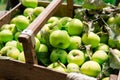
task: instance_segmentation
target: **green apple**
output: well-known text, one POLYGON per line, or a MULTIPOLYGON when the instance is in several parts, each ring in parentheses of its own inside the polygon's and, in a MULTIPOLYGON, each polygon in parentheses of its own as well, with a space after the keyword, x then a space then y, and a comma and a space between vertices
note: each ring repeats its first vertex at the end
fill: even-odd
POLYGON ((119 20, 120 22, 120 13, 119 13, 115 16, 115 20, 116 24, 120 25, 119 20))
POLYGON ((8 49, 7 52, 7 56, 17 60, 20 53, 20 51, 15 47, 10 46, 12 47, 8 49))
POLYGON ((39 31, 36 35, 36 36, 40 41, 41 36, 41 32, 39 31))
POLYGON ((34 8, 38 6, 38 0, 21 0, 22 5, 26 7, 34 8))
POLYGON ((68 63, 67 62, 67 52, 65 50, 59 49, 53 49, 50 55, 50 60, 51 62, 55 62, 59 61, 64 64, 68 63))
POLYGON ((23 10, 23 15, 27 17, 34 15, 33 14, 33 10, 35 9, 31 8, 25 8, 24 12, 23 10))
POLYGON ((70 17, 61 17, 63 18, 59 18, 61 19, 59 20, 62 25, 63 25, 63 29, 68 30, 66 28, 68 27, 64 26, 73 19, 70 17))
POLYGON ((18 38, 21 33, 20 31, 19 31, 15 33, 14 36, 14 40, 18 41, 18 38))
POLYGON ((77 49, 74 49, 70 51, 67 56, 67 62, 70 63, 74 63, 78 65, 79 66, 80 66, 84 63, 85 59, 85 56, 83 52, 77 49))
POLYGON ((68 73, 73 72, 80 72, 80 68, 77 64, 73 63, 69 63, 68 65, 67 63, 67 71, 68 73))
POLYGON ((82 36, 82 40, 83 44, 87 45, 91 45, 92 48, 94 48, 98 46, 100 42, 100 37, 96 34, 93 32, 87 32, 89 33, 84 33, 82 36))
POLYGON ((47 66, 47 68, 60 72, 64 72, 65 74, 66 70, 66 67, 63 63, 59 62, 53 62, 55 63, 51 63, 51 64, 47 66))
POLYGON ((80 49, 79 48, 81 45, 81 37, 79 36, 71 36, 70 39, 70 47, 69 45, 68 50, 76 49, 80 49))
POLYGON ((25 57, 24 52, 21 52, 18 56, 18 60, 24 62, 25 62, 25 57))
POLYGON ((120 48, 120 34, 118 37, 117 35, 116 45, 119 50, 120 48))
POLYGON ((38 51, 40 46, 40 42, 38 38, 36 36, 35 39, 35 51, 38 51))
POLYGON ((7 29, 0 31, 0 42, 6 42, 12 40, 13 40, 13 35, 11 31, 7 29))
POLYGON ((84 26, 82 22, 83 21, 81 21, 78 19, 72 19, 71 21, 66 24, 66 26, 68 29, 68 33, 71 35, 81 35, 82 31, 83 33, 84 26))
POLYGON ((21 51, 23 51, 23 47, 21 43, 17 41, 13 40, 6 42, 5 46, 11 46, 15 47, 21 51))
POLYGON ((33 15, 37 17, 42 11, 43 13, 43 11, 45 8, 41 6, 37 7, 35 7, 33 11, 33 15))
POLYGON ((88 76, 97 77, 101 71, 101 67, 97 62, 93 61, 87 61, 84 63, 83 64, 80 69, 81 73, 88 75, 88 76))
POLYGON ((58 48, 65 49, 69 47, 70 43, 70 37, 68 33, 66 32, 68 31, 62 30, 56 30, 54 31, 50 34, 50 35, 49 39, 50 43, 53 47, 58 48))
POLYGON ((18 30, 22 30, 21 31, 28 27, 30 23, 30 20, 26 17, 22 15, 17 15, 19 16, 14 17, 11 21, 10 23, 15 24, 18 30))
POLYGON ((1 30, 7 29, 10 30, 14 35, 17 31, 17 29, 15 25, 15 24, 4 24, 3 26, 2 24, 1 30))
POLYGON ((103 80, 110 80, 109 77, 105 77, 103 78, 101 79, 103 80))
POLYGON ((7 56, 7 52, 9 48, 10 50, 12 46, 6 46, 2 47, 2 49, 0 50, 0 54, 3 56, 7 56))
POLYGON ((106 52, 110 51, 109 50, 109 46, 108 45, 103 43, 99 43, 98 47, 96 47, 96 50, 102 50, 106 52))
POLYGON ((115 52, 120 59, 120 50, 118 49, 114 49, 113 48, 114 54, 115 52))
POLYGON ((51 17, 50 18, 47 22, 47 23, 51 23, 55 22, 59 20, 58 17, 53 16, 51 17))
POLYGON ((105 51, 101 50, 96 50, 98 51, 94 52, 91 59, 94 61, 95 61, 101 65, 106 61, 108 60, 108 55, 105 51))
POLYGON ((44 44, 40 44, 40 46, 38 52, 36 52, 37 58, 39 63, 41 63, 45 66, 48 66, 50 63, 50 58, 49 60, 50 54, 48 51, 48 47, 44 44))
POLYGON ((109 25, 114 24, 116 24, 115 21, 116 23, 115 18, 116 17, 111 16, 113 17, 109 17, 107 21, 107 22, 109 25))

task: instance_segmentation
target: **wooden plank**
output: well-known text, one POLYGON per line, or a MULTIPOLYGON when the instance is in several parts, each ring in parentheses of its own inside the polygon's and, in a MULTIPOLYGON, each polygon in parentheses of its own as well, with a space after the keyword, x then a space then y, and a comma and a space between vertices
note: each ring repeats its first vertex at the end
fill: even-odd
POLYGON ((109 80, 117 80, 118 76, 114 74, 112 74, 111 73, 110 78, 109 80))
POLYGON ((52 69, 47 69, 47 68, 42 66, 29 64, 20 62, 14 60, 8 59, 1 59, 0 62, 0 77, 4 79, 5 78, 7 80, 66 80, 66 78, 67 74, 51 70, 52 69))

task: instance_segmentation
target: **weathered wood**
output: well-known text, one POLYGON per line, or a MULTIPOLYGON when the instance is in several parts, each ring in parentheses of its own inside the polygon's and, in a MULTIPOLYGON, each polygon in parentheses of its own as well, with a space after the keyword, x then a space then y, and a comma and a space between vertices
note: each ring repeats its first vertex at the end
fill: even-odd
POLYGON ((120 69, 119 71, 117 80, 120 80, 120 69))
POLYGON ((1 59, 0 62, 0 77, 4 79, 5 78, 7 80, 66 80, 66 78, 67 74, 51 70, 52 69, 48 69, 45 67, 38 65, 29 64, 20 62, 10 59, 1 59))

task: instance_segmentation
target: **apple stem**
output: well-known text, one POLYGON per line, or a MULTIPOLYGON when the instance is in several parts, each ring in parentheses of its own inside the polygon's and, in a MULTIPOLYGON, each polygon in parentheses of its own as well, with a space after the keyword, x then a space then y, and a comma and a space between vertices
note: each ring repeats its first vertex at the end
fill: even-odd
POLYGON ((57 61, 60 66, 64 68, 66 68, 59 60, 57 61))

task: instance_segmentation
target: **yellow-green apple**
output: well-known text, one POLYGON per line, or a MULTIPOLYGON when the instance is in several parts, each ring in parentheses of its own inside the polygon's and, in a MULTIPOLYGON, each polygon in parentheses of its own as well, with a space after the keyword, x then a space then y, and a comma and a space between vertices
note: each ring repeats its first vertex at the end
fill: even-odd
POLYGON ((109 46, 107 44, 103 43, 99 43, 98 48, 97 46, 95 50, 102 50, 106 52, 110 51, 109 50, 109 46))
POLYGON ((50 35, 49 39, 50 43, 53 47, 58 48, 65 49, 69 47, 70 43, 70 37, 67 31, 63 30, 56 30, 54 31, 50 34, 50 35))
POLYGON ((82 40, 83 44, 87 45, 91 45, 92 48, 94 48, 98 46, 100 42, 100 37, 96 34, 93 32, 87 32, 89 33, 84 33, 82 36, 82 40))
POLYGON ((113 17, 109 17, 107 21, 107 22, 110 26, 112 24, 116 24, 116 22, 115 17, 111 16, 113 17))
POLYGON ((19 56, 20 52, 16 47, 11 46, 7 51, 7 56, 17 60, 18 58, 18 54, 19 56))
POLYGON ((59 18, 61 19, 59 20, 61 24, 62 22, 62 24, 64 27, 67 23, 68 22, 72 20, 72 18, 70 17, 61 17, 63 18, 59 18))
POLYGON ((42 63, 42 65, 47 66, 50 64, 50 58, 49 60, 50 54, 48 51, 48 47, 44 44, 40 44, 40 46, 38 52, 36 52, 37 58, 39 63, 42 63))
POLYGON ((103 80, 110 80, 109 77, 105 77, 103 78, 101 79, 103 80))
POLYGON ((70 47, 69 45, 68 50, 77 49, 81 46, 81 37, 79 36, 71 36, 70 39, 70 47))
POLYGON ((77 49, 74 49, 70 51, 67 56, 67 62, 70 63, 74 63, 78 65, 79 66, 83 64, 85 60, 85 56, 83 52, 77 49))
POLYGON ((118 49, 113 49, 114 53, 120 58, 120 50, 118 49))
POLYGON ((100 74, 101 70, 101 67, 97 62, 93 61, 87 61, 84 63, 83 64, 80 69, 81 73, 85 74, 89 76, 96 77, 100 74))
POLYGON ((33 15, 33 10, 35 9, 31 8, 25 8, 24 12, 23 10, 23 15, 29 19, 31 23, 36 17, 33 15))
POLYGON ((69 21, 66 25, 66 26, 68 29, 68 33, 71 35, 81 35, 82 31, 83 33, 84 26, 82 22, 83 21, 81 21, 78 19, 73 19, 69 21))
POLYGON ((46 67, 48 68, 56 71, 63 72, 65 73, 66 71, 66 67, 63 63, 59 62, 56 62, 52 63, 46 67))
POLYGON ((23 10, 23 15, 27 17, 30 16, 34 15, 33 14, 33 10, 35 9, 31 8, 25 8, 24 12, 23 10))
POLYGON ((41 37, 41 31, 39 31, 36 35, 36 36, 40 41, 41 37))
POLYGON ((36 36, 35 39, 35 51, 38 51, 40 46, 40 42, 38 38, 36 36))
POLYGON ((19 31, 15 33, 14 36, 14 40, 18 41, 18 38, 21 33, 20 31, 19 31))
POLYGON ((0 54, 3 56, 7 56, 7 50, 11 48, 13 46, 6 46, 2 47, 2 49, 0 50, 0 54))
POLYGON ((0 31, 0 42, 6 42, 12 40, 13 40, 13 35, 11 31, 7 29, 0 31))
POLYGON ((117 48, 120 49, 120 34, 118 37, 117 35, 116 44, 117 48))
POLYGON ((50 60, 51 62, 55 62, 59 61, 64 64, 68 63, 67 62, 67 52, 65 50, 61 49, 53 49, 50 55, 50 60))
POLYGON ((22 5, 26 7, 34 8, 38 6, 38 0, 21 0, 22 5))
POLYGON ((33 11, 33 15, 37 17, 45 8, 41 6, 37 7, 35 7, 33 11))
POLYGON ((77 64, 73 63, 69 63, 68 65, 67 63, 67 71, 68 73, 73 72, 80 72, 80 68, 77 64))
POLYGON ((25 62, 25 57, 24 52, 21 52, 18 56, 18 60, 24 62, 25 62))
POLYGON ((23 47, 21 43, 17 41, 13 40, 6 42, 5 46, 11 46, 15 47, 21 51, 23 51, 23 47))
POLYGON ((105 51, 101 50, 98 50, 94 52, 91 59, 94 61, 95 61, 101 65, 106 61, 108 60, 108 55, 105 51))
POLYGON ((53 16, 51 17, 50 18, 47 22, 47 23, 51 23, 55 22, 59 20, 58 17, 53 16))
POLYGON ((10 23, 15 24, 18 30, 22 30, 21 31, 28 27, 30 23, 30 20, 26 17, 22 15, 17 15, 19 16, 14 17, 11 21, 10 23))
POLYGON ((17 31, 17 29, 15 25, 15 24, 4 24, 3 26, 2 24, 1 30, 7 29, 10 30, 14 35, 17 31))

